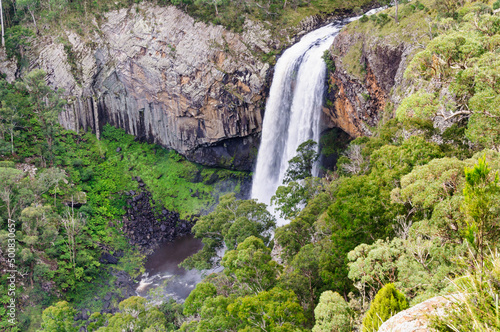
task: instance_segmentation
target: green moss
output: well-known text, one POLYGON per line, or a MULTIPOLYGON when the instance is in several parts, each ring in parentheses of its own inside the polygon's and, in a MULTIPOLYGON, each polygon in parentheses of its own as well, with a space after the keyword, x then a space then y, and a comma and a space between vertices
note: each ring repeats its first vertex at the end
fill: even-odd
POLYGON ((389 8, 375 15, 370 16, 368 20, 365 19, 356 21, 351 23, 344 28, 349 33, 363 33, 370 40, 380 38, 384 38, 384 44, 397 45, 402 41, 415 43, 415 41, 422 43, 426 43, 429 39, 428 33, 429 27, 425 18, 432 18, 437 13, 429 9, 433 4, 433 0, 422 0, 420 3, 424 6, 424 10, 420 10, 412 3, 400 4, 398 14, 399 22, 397 25, 394 19, 395 11, 394 7, 389 8))
POLYGON ((342 57, 342 61, 348 73, 352 75, 361 80, 363 80, 366 74, 366 70, 363 62, 362 64, 361 60, 363 49, 363 40, 360 40, 353 45, 347 53, 342 57))

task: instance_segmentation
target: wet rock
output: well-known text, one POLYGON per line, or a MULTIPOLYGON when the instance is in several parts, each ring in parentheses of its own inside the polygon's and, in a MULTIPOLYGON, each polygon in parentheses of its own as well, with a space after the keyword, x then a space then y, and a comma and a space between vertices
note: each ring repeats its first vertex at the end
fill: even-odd
POLYGON ((116 152, 120 152, 122 150, 121 147, 118 147, 116 150, 116 152))

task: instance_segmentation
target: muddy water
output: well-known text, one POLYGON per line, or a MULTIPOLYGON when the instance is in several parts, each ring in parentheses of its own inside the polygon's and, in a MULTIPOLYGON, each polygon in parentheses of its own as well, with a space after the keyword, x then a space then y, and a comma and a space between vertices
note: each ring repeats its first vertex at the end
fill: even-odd
POLYGON ((148 257, 145 264, 146 272, 143 276, 136 290, 137 294, 147 298, 154 302, 158 302, 165 301, 167 297, 171 297, 178 301, 184 301, 191 291, 202 278, 201 272, 194 270, 187 270, 177 267, 179 263, 202 248, 201 240, 194 239, 192 235, 188 235, 177 239, 172 242, 163 244, 148 257))

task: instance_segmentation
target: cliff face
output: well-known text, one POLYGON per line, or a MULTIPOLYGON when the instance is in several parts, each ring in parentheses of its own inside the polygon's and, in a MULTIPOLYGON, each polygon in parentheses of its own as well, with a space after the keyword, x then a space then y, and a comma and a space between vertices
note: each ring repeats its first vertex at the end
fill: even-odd
POLYGON ((256 155, 256 146, 262 123, 262 108, 269 65, 260 61, 257 55, 260 51, 268 52, 269 33, 256 23, 248 23, 243 34, 230 33, 219 26, 208 25, 198 22, 174 7, 160 7, 148 5, 107 12, 100 22, 93 21, 95 29, 90 40, 72 32, 65 32, 67 41, 50 37, 38 41, 35 66, 44 69, 48 74, 48 81, 51 86, 64 89, 70 100, 69 108, 60 115, 60 122, 65 128, 91 130, 99 135, 103 125, 107 123, 123 128, 131 134, 176 150, 190 159, 207 165, 228 167, 249 170, 256 155))
POLYGON ((338 35, 330 49, 330 54, 336 67, 329 74, 328 106, 323 109, 324 124, 329 127, 339 127, 353 137, 372 134, 370 127, 376 126, 384 111, 390 112, 393 108, 388 105, 398 105, 401 100, 401 91, 405 91, 405 83, 403 77, 403 73, 416 50, 415 43, 406 42, 402 37, 387 36, 382 37, 370 32, 357 32, 356 28, 352 28, 343 31, 338 35), (398 91, 393 90, 396 85, 398 91))

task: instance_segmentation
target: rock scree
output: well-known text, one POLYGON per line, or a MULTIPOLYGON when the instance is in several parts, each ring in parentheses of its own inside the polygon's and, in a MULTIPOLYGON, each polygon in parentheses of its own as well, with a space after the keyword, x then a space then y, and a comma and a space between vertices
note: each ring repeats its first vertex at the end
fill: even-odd
POLYGON ((189 220, 180 219, 179 213, 167 209, 162 206, 160 202, 156 202, 140 177, 133 177, 139 183, 139 187, 138 191, 132 190, 124 194, 128 197, 126 214, 123 218, 123 224, 122 228, 129 239, 130 244, 139 246, 142 251, 149 254, 161 243, 171 241, 178 237, 189 234, 195 222, 194 216, 189 220))

